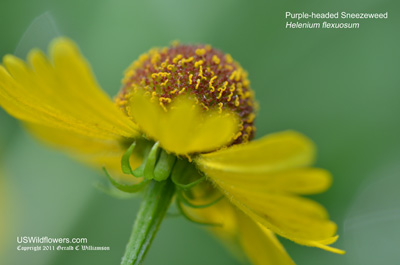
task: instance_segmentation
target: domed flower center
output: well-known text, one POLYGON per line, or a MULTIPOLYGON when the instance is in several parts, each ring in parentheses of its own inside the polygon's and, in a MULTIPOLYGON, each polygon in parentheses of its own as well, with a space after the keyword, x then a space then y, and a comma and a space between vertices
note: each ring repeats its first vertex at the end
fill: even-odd
POLYGON ((229 54, 225 54, 207 45, 175 45, 171 47, 152 49, 147 53, 140 56, 126 71, 123 81, 123 86, 115 101, 126 113, 131 92, 141 90, 157 99, 162 107, 166 110, 166 106, 181 94, 189 95, 205 112, 210 109, 229 110, 234 112, 241 118, 240 132, 232 144, 236 144, 250 141, 254 136, 255 130, 254 121, 255 117, 254 94, 250 87, 250 83, 247 77, 247 73, 229 54))

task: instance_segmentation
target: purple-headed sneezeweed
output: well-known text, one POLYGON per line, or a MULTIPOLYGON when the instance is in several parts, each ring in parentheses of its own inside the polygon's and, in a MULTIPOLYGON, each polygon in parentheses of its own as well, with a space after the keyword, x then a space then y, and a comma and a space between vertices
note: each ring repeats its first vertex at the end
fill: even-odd
POLYGON ((43 140, 71 152, 82 160, 100 167, 111 173, 110 181, 118 188, 126 192, 135 192, 144 188, 146 192, 121 264, 140 264, 170 204, 174 200, 183 215, 191 221, 207 225, 227 243, 235 244, 243 250, 253 264, 294 264, 275 236, 276 234, 303 245, 316 247, 339 254, 344 251, 328 246, 337 240, 336 224, 329 220, 326 210, 316 202, 300 196, 323 192, 330 186, 331 176, 326 170, 311 167, 315 154, 315 148, 311 140, 297 132, 291 131, 275 133, 253 141, 255 130, 254 124, 256 104, 246 73, 232 57, 217 50, 208 45, 184 45, 176 44, 166 48, 156 48, 143 55, 128 68, 124 76, 122 89, 113 102, 99 87, 92 74, 89 66, 73 42, 65 38, 58 38, 51 43, 49 60, 40 50, 31 50, 26 63, 12 55, 6 55, 0 68, 0 104, 8 113, 24 122, 29 130, 43 140))

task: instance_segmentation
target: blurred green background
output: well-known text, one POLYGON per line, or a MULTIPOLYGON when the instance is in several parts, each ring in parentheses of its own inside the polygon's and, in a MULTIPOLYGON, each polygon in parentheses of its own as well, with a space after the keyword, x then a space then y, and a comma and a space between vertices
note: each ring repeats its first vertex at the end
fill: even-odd
MULTIPOLYGON (((46 48, 50 39, 58 35, 65 35, 76 41, 90 62, 101 85, 112 96, 118 92, 123 70, 142 53, 154 46, 164 46, 177 39, 184 43, 208 43, 230 54, 247 69, 260 106, 257 122, 257 137, 280 130, 295 129, 311 137, 317 144, 319 151, 317 166, 329 169, 334 174, 334 184, 328 192, 314 197, 327 207, 333 220, 338 223, 340 239, 335 246, 349 251, 345 256, 335 255, 318 249, 299 246, 282 239, 290 255, 299 265, 340 264, 400 264, 398 249, 400 245, 400 140, 400 64, 399 1, 368 0, 364 1, 264 1, 216 0, 190 1, 179 0, 119 1, 1 1, 0 3, 0 54, 13 53, 24 56, 27 50, 35 46, 46 48), (362 20, 359 30, 301 30, 285 29, 285 11, 341 12, 389 12, 389 20, 362 20)), ((70 159, 62 153, 43 146, 25 132, 18 122, 0 110, 0 161, 2 190, 0 197, 1 216, 0 264, 58 265, 67 264, 119 264, 138 206, 139 199, 120 200, 107 196, 93 187, 102 175, 70 159), (111 246, 110 252, 16 252, 16 236, 87 237, 89 244, 111 246)), ((198 226, 178 217, 165 220, 144 264, 199 264, 239 264, 214 237, 198 226)))

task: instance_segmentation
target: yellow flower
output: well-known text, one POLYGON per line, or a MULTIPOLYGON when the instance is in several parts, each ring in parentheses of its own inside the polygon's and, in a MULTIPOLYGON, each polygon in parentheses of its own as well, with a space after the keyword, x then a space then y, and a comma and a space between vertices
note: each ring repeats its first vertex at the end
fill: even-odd
POLYGON ((345 252, 329 246, 337 240, 336 226, 329 218, 325 209, 318 203, 299 196, 323 192, 330 186, 331 176, 326 170, 311 167, 315 154, 315 147, 309 139, 297 132, 289 131, 269 135, 257 140, 250 141, 254 135, 254 113, 255 105, 247 74, 232 58, 208 46, 188 46, 180 45, 162 49, 154 49, 142 56, 127 69, 123 82, 123 87, 114 104, 97 84, 88 65, 73 42, 62 37, 53 42, 50 49, 51 61, 39 50, 32 50, 28 56, 28 64, 10 54, 3 58, 4 67, 0 65, 0 105, 13 116, 23 121, 34 134, 53 145, 64 148, 84 160, 95 165, 104 165, 109 170, 119 173, 121 179, 133 181, 138 180, 121 172, 119 160, 133 141, 145 143, 141 148, 135 148, 130 159, 132 167, 138 168, 151 152, 147 146, 156 142, 162 150, 154 155, 173 157, 174 168, 168 168, 166 178, 180 170, 181 180, 174 179, 175 183, 186 178, 200 183, 189 189, 181 189, 176 196, 187 205, 181 207, 191 217, 204 222, 219 224, 211 229, 228 242, 238 242, 253 264, 294 264, 277 239, 275 233, 303 245, 317 247, 340 254, 345 252), (204 202, 210 207, 197 207, 204 202), (207 181, 201 182, 203 174, 207 181), (216 203, 208 203, 218 198, 216 203))

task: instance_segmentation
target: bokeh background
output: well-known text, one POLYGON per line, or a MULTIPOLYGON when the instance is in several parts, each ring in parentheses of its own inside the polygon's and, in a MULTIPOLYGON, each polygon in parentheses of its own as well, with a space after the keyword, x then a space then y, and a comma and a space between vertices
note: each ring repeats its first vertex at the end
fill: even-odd
MULTIPOLYGON (((214 0, 192 1, 179 0, 59 1, 1 1, 0 3, 0 56, 11 52, 23 57, 34 46, 46 49, 49 41, 57 35, 65 35, 76 41, 91 64, 100 84, 112 96, 118 92, 123 70, 142 53, 154 46, 165 46, 175 39, 187 43, 208 43, 230 54, 247 69, 260 106, 257 122, 257 137, 273 132, 289 129, 295 129, 311 137, 319 148, 317 166, 329 169, 334 174, 334 184, 327 193, 313 197, 327 207, 333 220, 338 223, 340 238, 335 246, 349 251, 345 256, 335 255, 318 249, 299 246, 282 239, 290 255, 299 265, 340 264, 400 264, 398 249, 400 245, 400 140, 400 73, 399 1, 380 0, 354 1, 268 1, 214 0), (346 12, 389 12, 388 20, 362 20, 358 30, 301 30, 285 29, 285 11, 346 12)), ((102 178, 102 174, 72 160, 62 153, 42 145, 25 132, 18 122, 0 110, 0 165, 1 170, 0 215, 0 264, 58 265, 67 264, 119 264, 138 206, 139 198, 121 200, 108 196, 94 187, 102 178), (89 244, 111 246, 110 252, 16 252, 16 236, 87 237, 89 244)), ((165 220, 144 264, 218 264, 240 264, 215 238, 200 227, 178 217, 165 220)))

